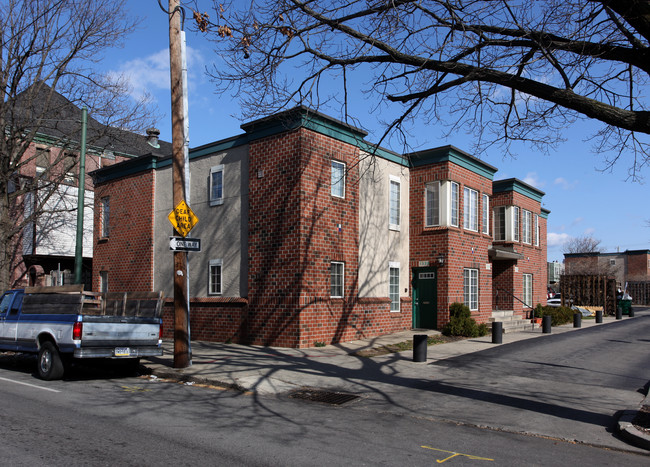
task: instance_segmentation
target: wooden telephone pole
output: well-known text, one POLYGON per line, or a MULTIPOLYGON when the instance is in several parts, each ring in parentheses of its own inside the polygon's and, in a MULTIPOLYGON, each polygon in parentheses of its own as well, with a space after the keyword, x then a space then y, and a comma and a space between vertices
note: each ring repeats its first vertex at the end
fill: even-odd
MULTIPOLYGON (((170 58, 172 132, 172 155, 173 209, 185 199, 184 186, 185 173, 184 144, 185 140, 184 125, 182 71, 181 18, 182 13, 179 0, 169 0, 169 24, 170 58)), ((191 365, 189 350, 187 279, 187 252, 174 251, 173 255, 174 293, 174 368, 185 368, 191 365)))

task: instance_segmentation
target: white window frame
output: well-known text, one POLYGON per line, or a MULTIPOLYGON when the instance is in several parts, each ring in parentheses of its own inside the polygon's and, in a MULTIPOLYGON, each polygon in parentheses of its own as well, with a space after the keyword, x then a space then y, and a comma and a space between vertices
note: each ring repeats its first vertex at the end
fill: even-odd
POLYGON ((213 259, 209 261, 208 274, 208 295, 214 296, 223 294, 223 263, 222 259, 213 259), (218 277, 212 272, 218 270, 218 277), (217 280, 215 283, 215 279, 217 280))
POLYGON ((522 242, 528 244, 532 244, 532 212, 524 209, 522 213, 522 242))
POLYGON ((464 186, 463 195, 464 206, 463 217, 463 228, 467 230, 478 232, 478 191, 464 186))
POLYGON ((493 210, 493 241, 506 241, 508 237, 507 232, 508 223, 507 220, 507 206, 496 206, 493 210))
POLYGON ((345 198, 346 165, 346 164, 340 161, 332 159, 331 162, 331 196, 339 198, 345 198))
POLYGON ((432 183, 428 183, 425 188, 425 226, 429 227, 440 226, 440 193, 441 189, 440 182, 438 181, 432 183))
POLYGON ((225 181, 225 169, 223 164, 211 167, 210 171, 209 182, 209 205, 212 206, 221 205, 224 203, 225 181), (214 193, 215 188, 214 183, 214 178, 215 174, 220 174, 221 180, 221 192, 220 196, 214 193))
POLYGON ((459 223, 459 183, 447 180, 427 183, 425 186, 425 212, 424 214, 426 227, 450 227, 448 226, 458 227, 459 223))
POLYGON ((470 311, 477 311, 479 308, 479 297, 478 274, 478 269, 470 268, 465 268, 463 271, 463 288, 464 304, 469 307, 470 311))
POLYGON ((511 212, 512 216, 512 238, 514 242, 520 242, 520 208, 517 206, 512 206, 511 212))
POLYGON ((533 297, 533 274, 525 273, 523 275, 523 295, 522 300, 527 307, 532 307, 533 297))
POLYGON ((389 177, 389 229, 394 230, 400 230, 401 204, 401 183, 398 177, 391 175, 389 177), (396 192, 394 189, 396 186, 396 192))
POLYGON ((106 196, 101 198, 100 203, 100 238, 108 238, 110 235, 110 196, 106 196))
POLYGON ((345 263, 338 261, 332 261, 330 264, 330 298, 343 298, 345 283, 345 263))
POLYGON ((400 262, 389 262, 389 283, 388 292, 390 300, 390 312, 397 312, 401 311, 400 308, 400 262), (396 279, 396 283, 394 282, 396 279))
POLYGON ((100 279, 100 292, 104 293, 108 292, 108 271, 100 271, 99 275, 100 279))
POLYGON ((450 185, 450 225, 455 227, 459 227, 459 184, 455 182, 451 182, 450 185))
POLYGON ((534 219, 534 236, 535 234, 534 243, 535 247, 540 245, 540 234, 539 219, 539 215, 535 214, 534 219))
POLYGON ((483 201, 482 212, 482 234, 489 234, 489 197, 487 194, 483 194, 482 197, 483 201))

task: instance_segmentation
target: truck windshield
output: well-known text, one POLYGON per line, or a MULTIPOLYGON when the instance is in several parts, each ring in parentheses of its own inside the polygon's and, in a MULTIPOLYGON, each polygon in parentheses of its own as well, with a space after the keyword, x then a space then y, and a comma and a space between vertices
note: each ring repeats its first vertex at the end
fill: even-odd
POLYGON ((14 294, 10 293, 5 293, 2 297, 1 301, 0 302, 0 314, 2 314, 6 313, 8 309, 14 294))

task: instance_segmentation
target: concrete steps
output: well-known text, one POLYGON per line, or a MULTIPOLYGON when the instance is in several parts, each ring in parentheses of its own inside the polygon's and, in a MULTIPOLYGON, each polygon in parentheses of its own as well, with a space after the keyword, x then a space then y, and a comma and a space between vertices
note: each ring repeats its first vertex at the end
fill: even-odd
POLYGON ((510 333, 519 331, 530 330, 540 327, 540 325, 531 323, 531 319, 524 319, 519 315, 515 315, 512 310, 499 310, 492 312, 492 316, 489 320, 489 325, 491 326, 493 322, 501 322, 503 333, 510 333))

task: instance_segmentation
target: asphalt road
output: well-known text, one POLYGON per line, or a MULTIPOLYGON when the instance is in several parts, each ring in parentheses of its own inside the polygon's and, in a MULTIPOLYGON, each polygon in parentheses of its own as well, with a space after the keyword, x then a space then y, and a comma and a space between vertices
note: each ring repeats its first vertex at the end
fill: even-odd
POLYGON ((641 397, 637 391, 649 381, 650 316, 611 325, 520 342, 427 365, 422 371, 435 371, 436 378, 422 378, 416 387, 406 384, 337 407, 282 397, 258 396, 144 378, 121 377, 107 368, 77 370, 64 381, 43 382, 33 377, 33 360, 0 356, 0 389, 3 395, 1 457, 4 465, 271 465, 275 466, 342 465, 428 465, 440 463, 456 465, 648 465, 650 457, 633 450, 619 450, 563 441, 547 434, 581 429, 597 431, 602 428, 603 436, 615 437, 608 430, 620 405, 641 397), (520 425, 539 426, 543 436, 521 434, 520 425), (539 398, 529 397, 537 390, 539 398))

